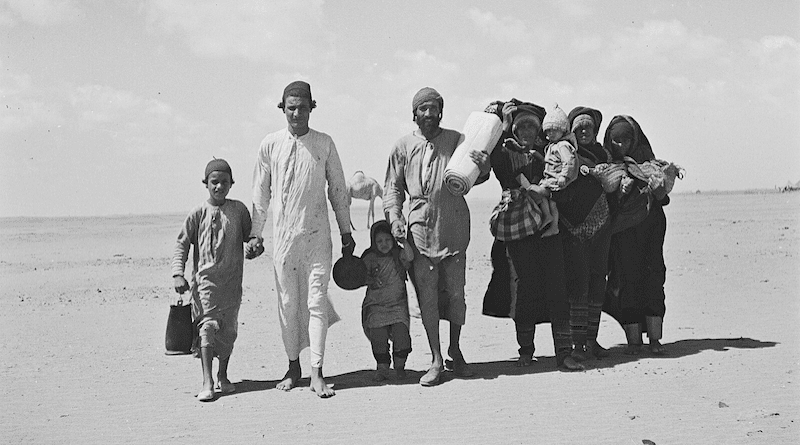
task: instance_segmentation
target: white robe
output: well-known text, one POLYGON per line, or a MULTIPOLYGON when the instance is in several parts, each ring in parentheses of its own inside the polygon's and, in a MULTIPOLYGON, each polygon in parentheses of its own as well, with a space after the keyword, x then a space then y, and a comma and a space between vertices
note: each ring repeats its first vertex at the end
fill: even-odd
POLYGON ((338 153, 332 139, 326 134, 310 129, 308 133, 298 138, 285 129, 266 136, 260 147, 254 173, 253 190, 253 223, 251 236, 261 236, 267 217, 267 210, 272 202, 273 222, 273 259, 276 285, 279 301, 279 317, 285 349, 290 360, 297 360, 302 349, 310 345, 312 367, 322 367, 327 328, 340 319, 327 295, 332 263, 332 241, 325 194, 327 181, 327 195, 335 214, 340 233, 350 233, 349 203, 346 182, 338 153))

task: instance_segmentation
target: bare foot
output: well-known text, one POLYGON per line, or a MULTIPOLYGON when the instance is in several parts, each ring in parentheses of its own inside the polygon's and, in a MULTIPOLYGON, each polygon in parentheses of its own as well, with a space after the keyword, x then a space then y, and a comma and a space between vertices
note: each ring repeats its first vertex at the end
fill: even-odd
POLYGON ((219 377, 215 387, 215 391, 218 391, 227 394, 235 392, 235 385, 226 377, 219 377))
POLYGON ((455 349, 451 347, 448 350, 448 354, 453 360, 445 360, 445 369, 453 371, 456 376, 463 377, 472 377, 476 374, 466 362, 460 349, 455 349))
POLYGON ((324 379, 322 375, 321 368, 312 367, 311 378, 311 382, 310 387, 312 392, 316 393, 320 398, 327 398, 331 397, 335 395, 335 391, 325 383, 324 379))
POLYGON ((202 402, 206 402, 213 401, 215 397, 214 387, 214 383, 212 379, 212 381, 204 381, 202 389, 196 396, 198 400, 202 402))
POLYGON ((297 384, 301 377, 301 370, 299 362, 299 358, 298 360, 290 361, 288 370, 283 378, 281 382, 276 385, 276 389, 284 391, 289 391, 294 388, 297 384))

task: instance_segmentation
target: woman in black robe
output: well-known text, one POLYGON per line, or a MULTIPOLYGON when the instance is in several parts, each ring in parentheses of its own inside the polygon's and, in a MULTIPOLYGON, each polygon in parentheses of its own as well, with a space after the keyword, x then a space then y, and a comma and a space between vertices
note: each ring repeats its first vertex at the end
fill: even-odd
MULTIPOLYGON (((534 351, 534 336, 536 324, 550 322, 556 355, 557 366, 562 369, 572 371, 585 369, 570 356, 572 350, 569 323, 569 305, 565 288, 563 250, 560 234, 542 238, 542 230, 538 229, 533 233, 505 238, 497 235, 492 250, 493 275, 484 298, 483 313, 490 316, 513 317, 515 324, 516 337, 519 347, 519 367, 532 364, 534 351)), ((544 168, 543 157, 544 146, 541 131, 541 124, 546 111, 538 105, 513 99, 508 102, 494 102, 485 111, 497 114, 504 122, 504 132, 490 157, 493 170, 504 191, 504 200, 526 199, 526 194, 535 192, 538 186, 523 187, 518 176, 522 174, 530 184, 538 184, 542 177, 544 168)))
MULTIPOLYGON (((667 223, 663 207, 669 203, 669 197, 657 190, 662 190, 634 177, 623 181, 612 203, 612 232, 609 256, 609 275, 604 310, 618 320, 624 328, 628 345, 625 354, 636 355, 641 350, 643 326, 648 334, 650 351, 655 354, 665 354, 665 348, 661 345, 663 317, 666 311, 664 285, 666 277, 663 249, 667 223)), ((616 161, 635 161, 638 165, 655 158, 649 142, 638 123, 630 116, 620 115, 613 118, 605 131, 604 146, 616 161)))

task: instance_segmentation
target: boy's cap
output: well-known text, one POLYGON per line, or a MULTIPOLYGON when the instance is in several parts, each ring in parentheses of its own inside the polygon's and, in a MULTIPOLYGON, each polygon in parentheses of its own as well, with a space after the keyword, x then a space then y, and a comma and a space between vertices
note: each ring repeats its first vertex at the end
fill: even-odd
POLYGON ((308 98, 310 102, 312 100, 311 89, 310 84, 306 82, 298 80, 291 83, 286 86, 283 92, 282 99, 282 103, 285 103, 287 97, 292 96, 304 98, 308 98))
POLYGON ((556 103, 552 110, 548 111, 543 120, 542 125, 542 130, 555 129, 561 129, 565 133, 569 132, 569 124, 566 113, 556 103))
POLYGON ((228 163, 223 159, 212 159, 207 165, 205 169, 204 181, 208 179, 209 174, 215 171, 227 172, 231 178, 231 182, 233 182, 232 170, 228 163))

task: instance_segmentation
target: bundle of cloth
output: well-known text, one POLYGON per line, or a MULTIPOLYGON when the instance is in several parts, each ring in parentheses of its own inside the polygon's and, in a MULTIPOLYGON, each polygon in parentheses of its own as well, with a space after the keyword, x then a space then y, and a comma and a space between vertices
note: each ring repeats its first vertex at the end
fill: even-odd
POLYGON ((607 193, 615 191, 626 182, 632 182, 634 178, 643 181, 647 186, 640 188, 640 193, 652 193, 656 198, 661 199, 672 191, 676 178, 682 179, 685 171, 679 166, 671 162, 655 158, 650 143, 638 124, 632 117, 625 115, 617 115, 611 121, 607 129, 603 145, 611 153, 613 162, 608 164, 599 164, 592 168, 580 169, 585 174, 591 174, 599 180, 607 193), (620 153, 612 141, 615 137, 618 140, 631 140, 631 145, 626 153, 620 153))
POLYGON ((600 163, 593 167, 581 165, 581 173, 585 175, 591 175, 599 180, 607 194, 619 189, 621 183, 624 179, 633 177, 643 181, 649 185, 639 190, 643 193, 654 193, 662 196, 670 193, 674 186, 675 180, 683 178, 685 170, 679 166, 671 162, 659 159, 648 160, 642 163, 638 163, 631 157, 625 156, 622 162, 606 163, 600 163), (656 178, 655 182, 651 183, 650 178, 656 178))
POLYGON ((502 123, 498 115, 482 112, 471 112, 465 124, 462 139, 445 168, 444 179, 446 186, 451 193, 457 196, 464 196, 475 183, 480 173, 478 165, 474 163, 468 154, 473 150, 480 150, 490 155, 502 133, 502 123))

